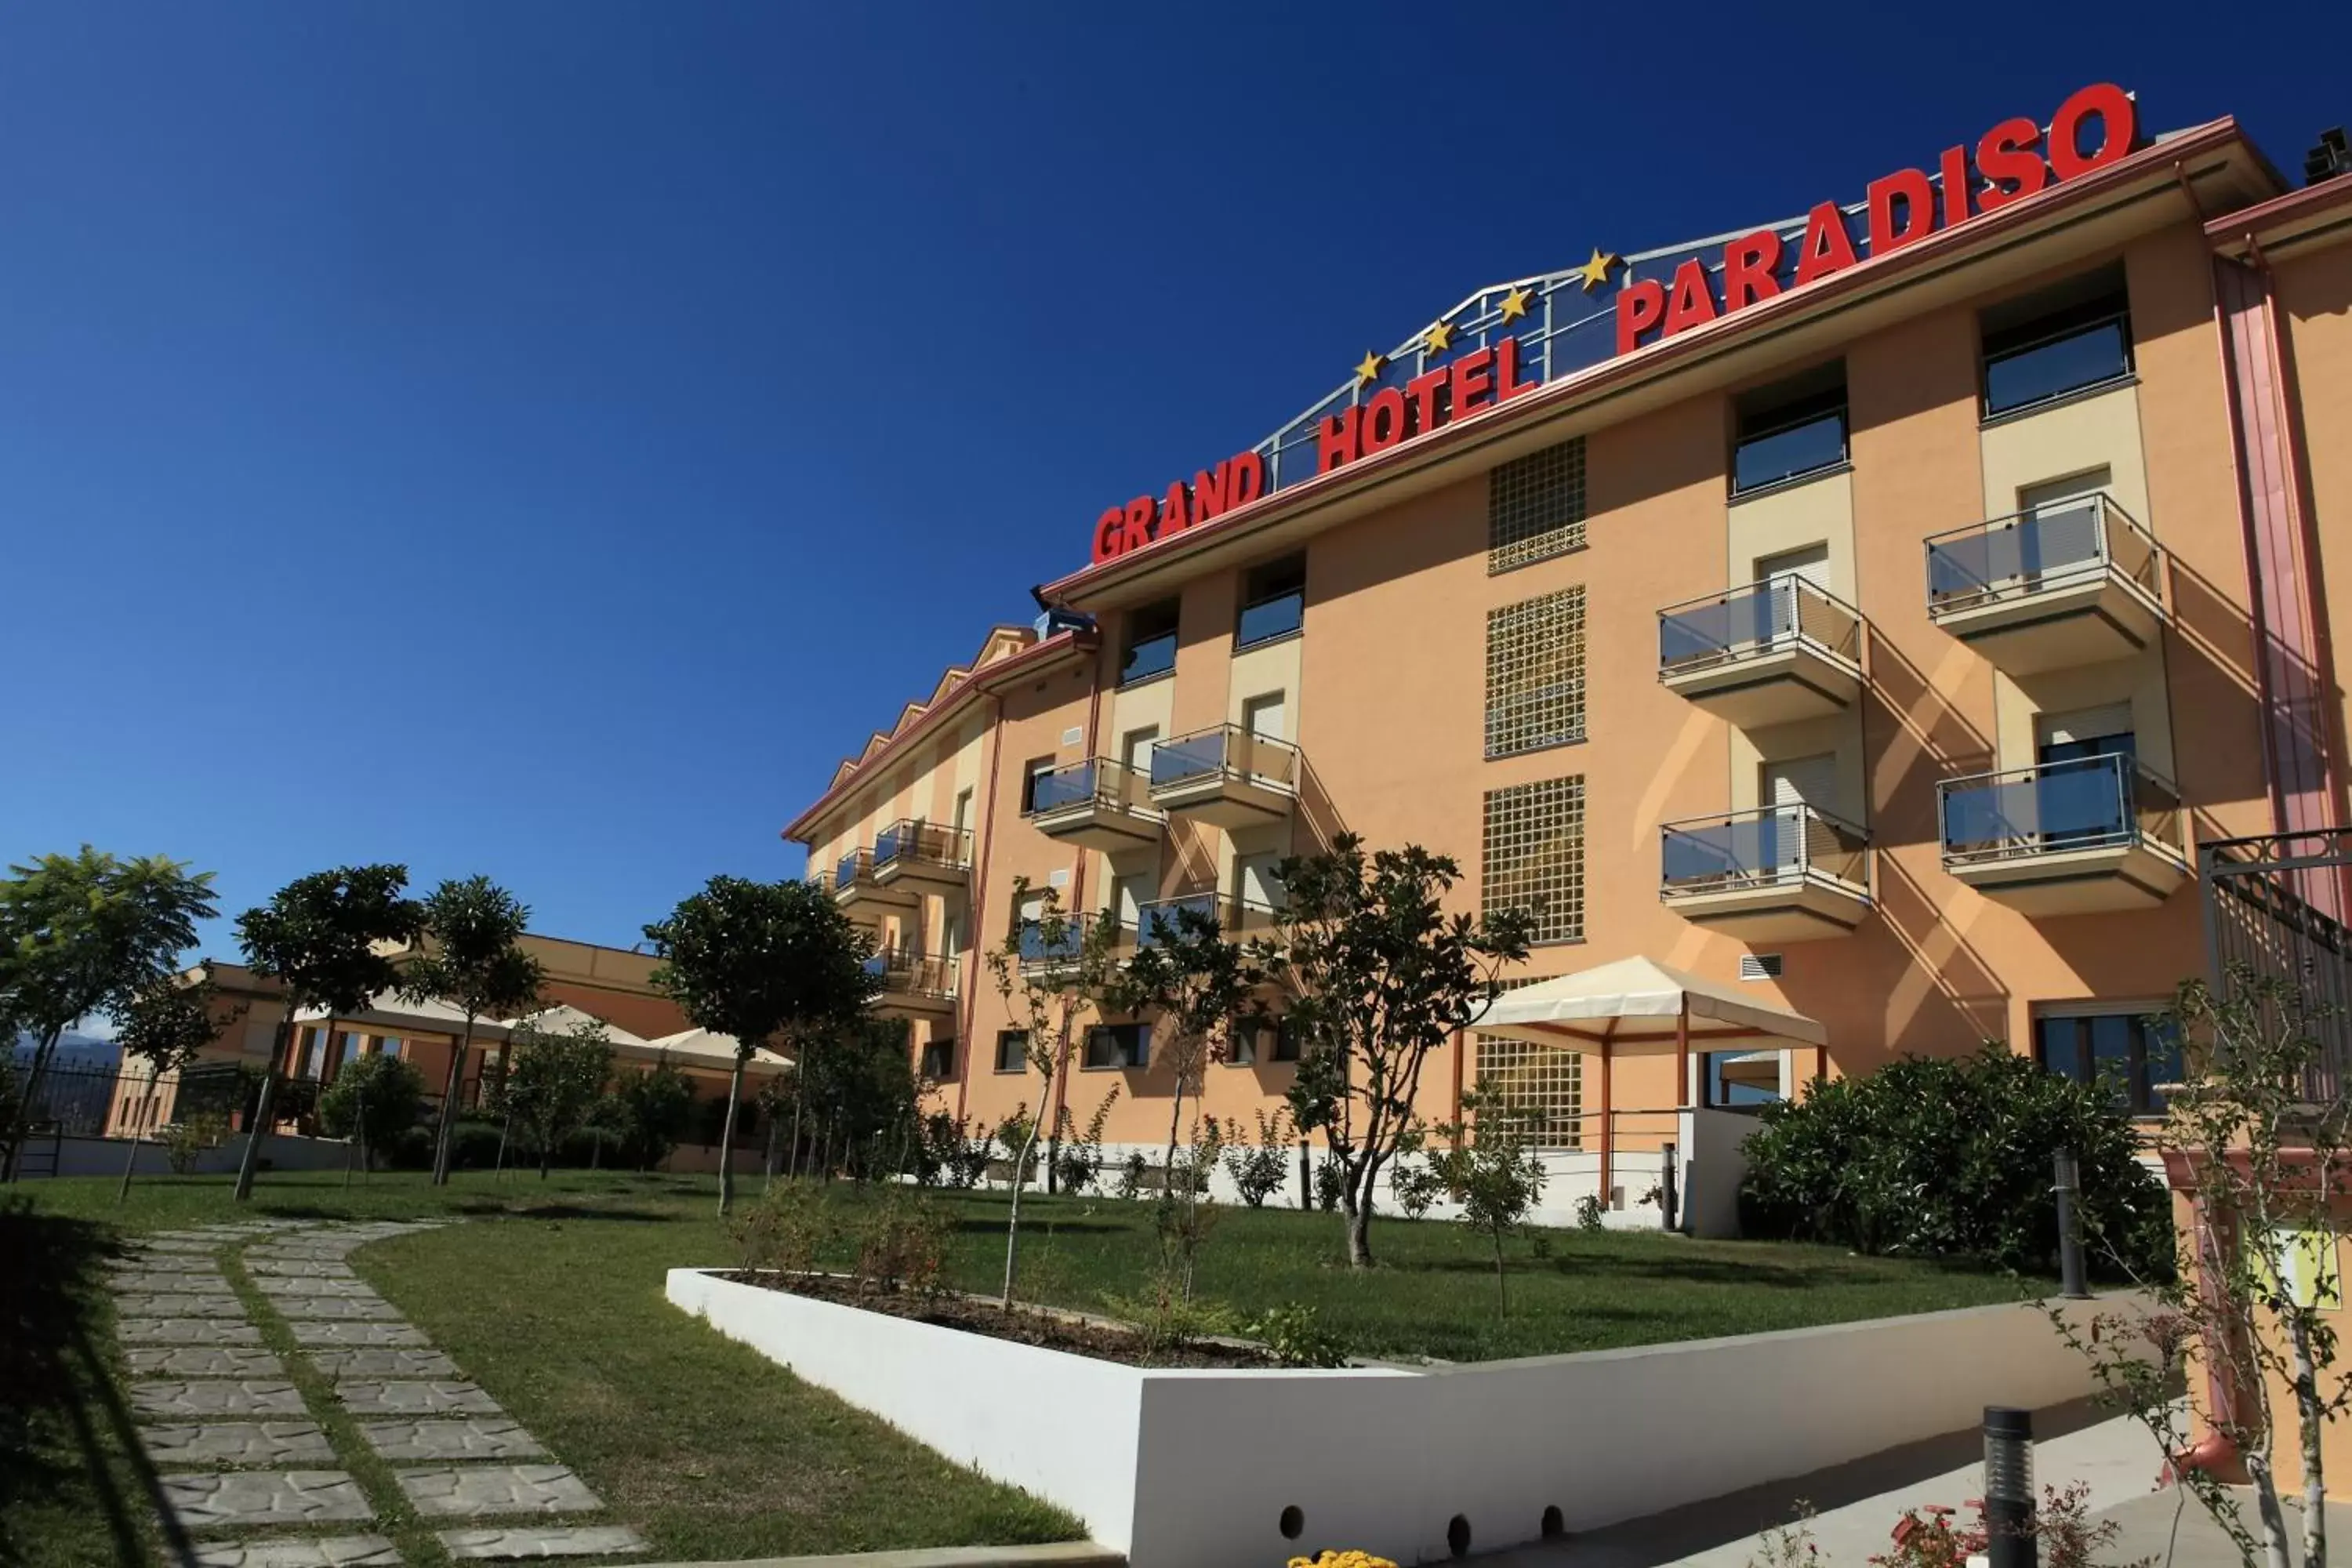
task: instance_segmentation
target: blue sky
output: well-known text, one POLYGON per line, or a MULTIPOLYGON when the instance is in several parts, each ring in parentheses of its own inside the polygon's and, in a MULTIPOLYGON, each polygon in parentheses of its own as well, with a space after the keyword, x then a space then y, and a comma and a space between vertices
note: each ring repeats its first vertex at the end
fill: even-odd
POLYGON ((0 12, 0 858, 90 842, 215 868, 232 913, 293 876, 341 861, 402 859, 419 882, 484 871, 535 905, 539 930, 622 944, 712 871, 782 876, 800 862, 776 833, 859 742, 1001 620, 1028 618, 1027 586, 1080 564, 1098 510, 1251 443, 1478 284, 1799 212, 2103 79, 2135 89, 2154 127, 2237 112, 2290 174, 2319 128, 2352 118, 2341 59, 2324 49, 2208 47, 2211 12, 2136 7, 2126 37, 2095 6, 1888 22, 1885 8, 1218 6, 345 4, 114 6, 73 0, 0 12))

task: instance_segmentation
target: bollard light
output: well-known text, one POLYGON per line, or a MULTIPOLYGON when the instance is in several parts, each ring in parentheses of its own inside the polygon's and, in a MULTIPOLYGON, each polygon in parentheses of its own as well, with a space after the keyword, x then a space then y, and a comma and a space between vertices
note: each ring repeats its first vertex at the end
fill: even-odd
POLYGON ((1990 1568, 2035 1568, 2038 1559, 2032 1475, 2031 1412, 2018 1408, 1989 1406, 1984 1409, 1984 1517, 1987 1532, 1986 1553, 1990 1568))
POLYGON ((2073 1150, 2062 1149, 2054 1153, 2054 1190, 2062 1280, 2060 1293, 2068 1300, 2084 1300, 2089 1298, 2078 1216, 2079 1166, 2073 1150))

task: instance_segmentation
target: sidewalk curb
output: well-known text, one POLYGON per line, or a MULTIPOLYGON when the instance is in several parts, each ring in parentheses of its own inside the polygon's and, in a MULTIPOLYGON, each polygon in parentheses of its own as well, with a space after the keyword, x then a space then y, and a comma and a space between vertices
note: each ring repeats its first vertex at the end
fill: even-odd
POLYGON ((1034 1545, 923 1548, 860 1553, 701 1563, 646 1563, 642 1568, 1126 1568, 1126 1555, 1111 1548, 1089 1541, 1034 1545))

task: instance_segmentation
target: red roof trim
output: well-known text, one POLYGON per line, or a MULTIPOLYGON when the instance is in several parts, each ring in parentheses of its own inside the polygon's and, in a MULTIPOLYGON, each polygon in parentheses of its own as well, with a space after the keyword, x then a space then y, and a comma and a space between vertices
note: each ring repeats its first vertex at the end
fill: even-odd
POLYGON ((2341 175, 2212 219, 2204 226, 2205 236, 2218 246, 2244 239, 2251 232, 2258 241, 2263 230, 2294 221, 2337 205, 2352 205, 2352 175, 2341 175))

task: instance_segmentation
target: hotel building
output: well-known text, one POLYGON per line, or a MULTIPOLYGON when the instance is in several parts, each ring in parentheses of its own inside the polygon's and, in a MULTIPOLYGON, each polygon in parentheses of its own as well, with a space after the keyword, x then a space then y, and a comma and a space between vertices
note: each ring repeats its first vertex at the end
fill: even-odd
MULTIPOLYGON (((887 1008, 908 1016, 939 1103, 985 1124, 1040 1098, 980 952, 1020 939, 1023 882, 1146 941, 1153 911, 1189 900, 1251 931, 1281 900, 1274 866, 1349 830, 1375 847, 1417 843, 1460 862, 1454 908, 1534 911, 1533 955, 1508 978, 1682 990, 1680 1036, 1606 1026, 1512 1037, 1465 1031, 1423 1081, 1433 1120, 1484 1075, 1506 1081, 1558 1150, 1547 1210, 1597 1194, 1617 1223, 1657 1223, 1643 1173, 1696 1113, 1731 1111, 1910 1053, 1960 1054, 1993 1039, 2070 1075, 2116 1068, 2144 1110, 2168 1066, 2141 1017, 2210 962, 2200 846, 2343 825, 2344 709, 2327 608, 2352 563, 2352 182, 2315 153, 2313 184, 2292 187, 2229 118, 2154 136, 2127 94, 2095 86, 2039 124, 2021 119, 1758 233, 1619 256, 1478 289, 1253 448, 1142 495, 1071 530, 1086 563, 1041 589, 1035 626, 1003 626, 851 757, 784 831, 883 948, 887 1008), (1694 1030, 1747 1007, 1786 1026, 1694 1030)), ((1087 1038, 1057 1091, 1080 1123, 1115 1083, 1114 1142, 1157 1150, 1171 1091, 1145 1021, 1108 1023, 1087 1038)), ((1276 1103, 1294 1069, 1272 1031, 1209 1070, 1204 1109, 1240 1121, 1276 1103)))

